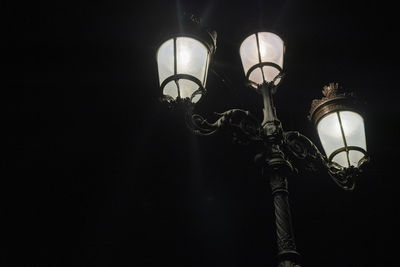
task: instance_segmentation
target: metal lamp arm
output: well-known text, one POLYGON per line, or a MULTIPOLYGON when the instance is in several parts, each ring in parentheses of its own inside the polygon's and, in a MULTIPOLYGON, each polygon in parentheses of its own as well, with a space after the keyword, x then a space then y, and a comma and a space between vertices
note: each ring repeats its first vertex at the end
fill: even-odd
POLYGON ((307 137, 296 131, 284 132, 284 147, 287 152, 287 154, 293 161, 295 167, 300 166, 307 171, 318 172, 321 170, 326 170, 329 175, 336 184, 343 189, 349 191, 353 190, 355 185, 354 178, 359 175, 362 169, 353 167, 344 168, 334 162, 329 162, 326 157, 322 154, 313 142, 307 137))
POLYGON ((261 129, 259 121, 248 111, 240 109, 233 109, 220 113, 215 113, 219 118, 215 122, 211 123, 201 115, 192 113, 193 109, 188 109, 186 115, 186 123, 189 129, 196 135, 207 136, 214 134, 222 130, 231 132, 234 141, 241 144, 247 144, 251 141, 262 141, 260 133, 261 129))
POLYGON ((288 156, 296 163, 301 166, 308 171, 317 172, 326 165, 326 159, 324 156, 310 139, 297 131, 288 131, 283 133, 283 147, 286 151, 288 156))

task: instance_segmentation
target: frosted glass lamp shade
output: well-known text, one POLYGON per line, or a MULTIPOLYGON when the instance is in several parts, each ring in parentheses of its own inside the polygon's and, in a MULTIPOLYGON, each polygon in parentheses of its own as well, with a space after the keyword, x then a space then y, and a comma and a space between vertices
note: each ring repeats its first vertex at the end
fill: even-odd
POLYGON ((320 99, 314 99, 312 102, 309 116, 309 120, 313 121, 318 133, 322 145, 329 163, 338 168, 347 168, 360 167, 363 163, 367 162, 369 158, 367 154, 365 130, 363 117, 359 113, 360 104, 357 100, 352 92, 346 91, 336 83, 329 83, 329 85, 323 87, 322 94, 324 96, 320 99))
POLYGON ((200 41, 191 37, 176 37, 168 40, 163 43, 158 50, 157 54, 157 58, 159 81, 164 96, 167 96, 174 100, 178 98, 189 98, 194 104, 198 101, 204 91, 207 76, 207 72, 210 58, 210 50, 200 41))
POLYGON ((276 77, 275 83, 278 84, 280 79, 277 77, 281 72, 283 67, 284 43, 278 35, 268 32, 258 32, 247 37, 242 43, 239 50, 240 55, 243 67, 246 77, 251 83, 255 87, 264 83, 272 82, 276 77))
POLYGON ((330 161, 334 162, 343 167, 347 168, 351 166, 358 167, 360 160, 365 156, 366 146, 366 142, 363 118, 357 113, 353 111, 336 111, 328 114, 321 118, 317 124, 317 129, 319 137, 325 152, 330 161))

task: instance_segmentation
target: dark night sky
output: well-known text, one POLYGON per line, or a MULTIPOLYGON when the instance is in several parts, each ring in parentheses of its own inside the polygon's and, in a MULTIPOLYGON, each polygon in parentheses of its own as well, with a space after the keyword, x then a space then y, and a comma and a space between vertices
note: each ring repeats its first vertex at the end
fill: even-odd
POLYGON ((253 162, 257 147, 233 145, 228 135, 194 137, 185 127, 182 114, 170 111, 158 101, 159 93, 155 52, 162 36, 176 23, 178 15, 185 11, 203 18, 204 23, 218 32, 217 51, 210 67, 230 81, 229 87, 210 71, 207 84, 208 94, 197 104, 196 111, 213 119, 213 113, 232 108, 248 109, 260 118, 262 103, 258 95, 244 86, 244 79, 238 51, 241 38, 254 28, 277 32, 286 42, 285 77, 275 97, 277 112, 285 130, 299 130, 321 146, 311 124, 306 118, 312 99, 321 97, 321 88, 330 82, 339 82, 343 87, 355 90, 366 103, 366 126, 367 146, 372 158, 366 174, 361 177, 354 192, 345 192, 336 186, 325 173, 315 174, 304 173, 289 178, 290 198, 297 244, 304 266, 398 266, 399 208, 398 204, 399 176, 396 172, 399 130, 398 46, 397 39, 396 8, 383 1, 368 2, 312 1, 145 1, 141 5, 134 1, 111 1, 48 2, 40 1, 2 3, 3 55, 1 62, 6 83, 3 87, 1 101, 6 110, 2 117, 3 140, 1 166, 0 203, 0 265, 15 264, 122 266, 271 266, 276 252, 270 189, 253 162))

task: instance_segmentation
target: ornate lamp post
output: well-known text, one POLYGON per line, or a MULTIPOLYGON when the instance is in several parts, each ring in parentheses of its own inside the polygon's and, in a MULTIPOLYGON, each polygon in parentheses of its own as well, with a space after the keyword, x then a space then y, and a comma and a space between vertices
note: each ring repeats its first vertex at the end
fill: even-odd
POLYGON ((355 108, 355 100, 354 95, 342 92, 338 85, 332 83, 324 87, 323 98, 312 102, 309 118, 315 125, 326 156, 321 153, 311 140, 296 131, 284 131, 275 111, 273 97, 283 75, 283 60, 285 49, 284 43, 278 35, 268 32, 256 32, 246 37, 240 46, 239 51, 245 75, 251 87, 261 94, 264 104, 262 123, 247 111, 239 109, 232 109, 219 114, 219 118, 212 124, 200 115, 193 113, 194 105, 205 92, 208 65, 216 46, 216 32, 211 33, 201 28, 199 22, 192 17, 188 27, 162 43, 157 53, 159 79, 164 101, 172 105, 179 105, 185 108, 187 125, 196 135, 210 135, 220 131, 230 132, 234 140, 243 144, 256 141, 263 148, 263 152, 256 155, 255 160, 262 170, 262 175, 269 180, 274 203, 278 254, 278 266, 299 266, 299 256, 295 243, 288 198, 288 183, 287 178, 299 168, 314 171, 325 169, 332 179, 344 190, 353 190, 355 182, 354 178, 361 172, 364 165, 368 160, 363 118, 355 108))

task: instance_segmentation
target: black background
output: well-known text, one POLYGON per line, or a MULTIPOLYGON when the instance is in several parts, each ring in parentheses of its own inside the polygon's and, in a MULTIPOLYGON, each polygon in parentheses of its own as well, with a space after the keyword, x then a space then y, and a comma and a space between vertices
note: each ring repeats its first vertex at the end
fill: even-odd
POLYGON ((287 42, 284 66, 286 75, 275 97, 277 112, 285 130, 299 130, 321 147, 312 125, 306 118, 312 99, 321 97, 321 88, 330 82, 338 82, 344 87, 356 91, 366 104, 365 118, 367 147, 372 159, 367 173, 361 177, 354 192, 345 192, 335 185, 326 174, 302 174, 289 178, 290 198, 297 244, 304 266, 398 266, 399 208, 397 203, 399 191, 398 160, 399 114, 397 11, 389 2, 271 1, 115 1, 47 2, 38 1, 2 3, 3 17, 2 61, 5 85, 1 91, 1 105, 7 109, 2 118, 3 145, 2 149, 0 194, 1 198, 0 259, 4 265, 17 263, 24 264, 121 266, 273 266, 276 251, 270 190, 253 162, 255 147, 232 145, 229 136, 221 135, 206 138, 194 136, 186 129, 182 114, 170 111, 158 101, 159 91, 155 53, 162 36, 172 27, 183 12, 192 13, 202 18, 204 23, 218 32, 217 50, 210 67, 226 79, 226 84, 210 71, 207 83, 208 94, 197 104, 196 111, 215 120, 213 113, 233 108, 248 109, 261 119, 261 97, 245 86, 238 50, 242 38, 254 28, 277 32, 287 42))

